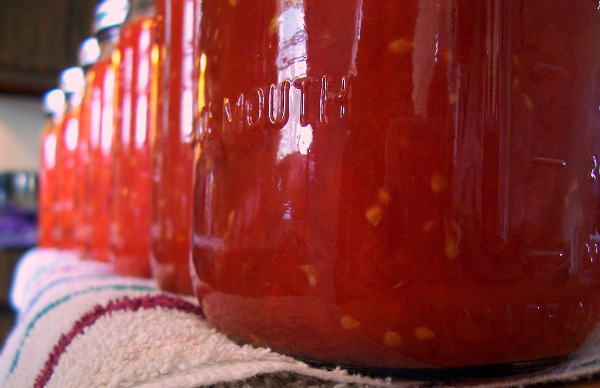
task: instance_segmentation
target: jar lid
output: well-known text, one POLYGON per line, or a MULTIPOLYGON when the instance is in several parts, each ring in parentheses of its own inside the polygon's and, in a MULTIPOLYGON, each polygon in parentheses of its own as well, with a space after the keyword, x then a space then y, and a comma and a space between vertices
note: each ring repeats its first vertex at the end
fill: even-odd
POLYGON ((94 34, 96 34, 100 31, 110 27, 121 25, 124 21, 129 10, 129 0, 101 0, 97 5, 95 9, 95 13, 93 29, 94 34))
POLYGON ((85 76, 82 68, 77 66, 68 68, 62 71, 60 75, 59 87, 65 94, 72 93, 78 93, 82 91, 85 87, 85 76))
POLYGON ((98 41, 95 37, 90 37, 81 42, 79 50, 78 57, 78 61, 79 65, 83 68, 87 67, 93 64, 98 60, 100 53, 100 49, 98 41))
POLYGON ((59 114, 64 111, 65 103, 65 96, 62 90, 58 89, 53 89, 44 94, 43 99, 43 109, 44 113, 49 114, 59 114))

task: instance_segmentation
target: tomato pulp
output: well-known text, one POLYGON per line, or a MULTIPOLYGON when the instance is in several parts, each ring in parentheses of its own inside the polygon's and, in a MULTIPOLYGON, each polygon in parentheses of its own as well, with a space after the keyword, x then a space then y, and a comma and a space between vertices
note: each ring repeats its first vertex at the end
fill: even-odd
POLYGON ((207 61, 199 82, 204 100, 197 137, 192 248, 195 288, 210 322, 233 338, 312 360, 390 368, 457 367, 527 361, 566 356, 576 351, 596 329, 600 309, 598 291, 600 280, 599 184, 600 126, 597 64, 600 60, 600 14, 594 1, 500 0, 345 1, 325 0, 223 2, 203 1, 200 49, 207 61))

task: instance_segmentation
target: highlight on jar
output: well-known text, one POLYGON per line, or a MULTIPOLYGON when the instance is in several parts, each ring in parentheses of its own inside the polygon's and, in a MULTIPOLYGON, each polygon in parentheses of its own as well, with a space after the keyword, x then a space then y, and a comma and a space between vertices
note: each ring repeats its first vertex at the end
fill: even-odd
POLYGON ((199 35, 198 118, 193 142, 195 151, 191 268, 195 292, 210 323, 239 343, 266 347, 320 365, 343 365, 354 371, 381 376, 432 378, 442 375, 487 377, 535 372, 566 361, 589 348, 598 333, 600 272, 600 92, 600 13, 597 2, 582 0, 481 0, 347 0, 253 1, 203 1, 199 35))

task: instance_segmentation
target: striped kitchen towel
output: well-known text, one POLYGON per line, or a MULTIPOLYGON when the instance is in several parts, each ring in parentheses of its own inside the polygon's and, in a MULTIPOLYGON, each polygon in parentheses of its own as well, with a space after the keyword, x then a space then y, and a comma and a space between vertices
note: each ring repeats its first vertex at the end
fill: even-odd
MULTIPOLYGON (((188 387, 192 388, 211 385, 219 387, 266 386, 321 387, 360 386, 422 386, 422 383, 387 379, 375 379, 351 374, 342 369, 326 370, 312 367, 292 358, 261 348, 238 345, 212 329, 203 318, 202 310, 194 298, 160 292, 152 280, 116 276, 108 264, 80 260, 72 254, 46 249, 33 249, 22 258, 14 276, 11 301, 17 312, 17 322, 5 344, 0 357, 0 387, 188 387)), ((469 382, 469 386, 514 386, 544 382, 565 382, 589 377, 600 371, 600 360, 595 351, 598 347, 569 362, 544 373, 529 377, 481 382, 469 382)))
POLYGON ((17 323, 6 341, 0 357, 0 387, 195 387, 228 382, 243 381, 258 375, 284 376, 289 381, 311 381, 330 386, 349 383, 376 385, 388 385, 385 381, 353 376, 340 369, 329 371, 312 368, 301 362, 266 349, 238 345, 213 330, 206 322, 195 298, 159 292, 153 280, 116 276, 109 264, 80 260, 72 254, 48 249, 32 249, 21 259, 14 276, 10 301, 17 311, 17 323))

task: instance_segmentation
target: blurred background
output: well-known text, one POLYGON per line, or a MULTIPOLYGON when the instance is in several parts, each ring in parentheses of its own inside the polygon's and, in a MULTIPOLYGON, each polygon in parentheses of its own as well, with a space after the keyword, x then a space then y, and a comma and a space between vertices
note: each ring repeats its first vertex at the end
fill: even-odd
POLYGON ((10 283, 15 264, 25 251, 37 243, 37 198, 40 137, 45 118, 42 109, 42 94, 58 86, 59 73, 65 68, 76 65, 78 48, 83 39, 91 36, 91 23, 96 0, 0 0, 0 344, 12 326, 14 317, 8 302, 10 283))

